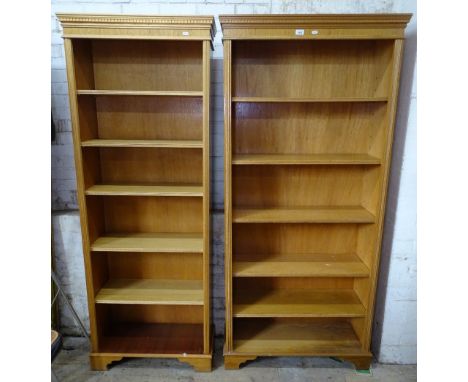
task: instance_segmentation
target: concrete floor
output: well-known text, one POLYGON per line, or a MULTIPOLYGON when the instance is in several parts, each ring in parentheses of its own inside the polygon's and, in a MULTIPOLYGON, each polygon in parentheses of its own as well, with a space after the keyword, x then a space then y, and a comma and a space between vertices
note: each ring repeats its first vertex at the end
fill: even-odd
POLYGON ((106 372, 94 372, 89 369, 87 343, 81 339, 66 338, 62 349, 53 364, 53 369, 60 382, 139 382, 162 381, 197 382, 207 381, 218 382, 272 382, 279 381, 294 382, 299 381, 376 382, 406 382, 417 380, 416 365, 386 365, 377 363, 373 364, 369 374, 356 372, 351 364, 343 363, 327 358, 301 358, 297 357, 271 358, 262 358, 246 364, 238 371, 227 371, 223 369, 222 350, 222 340, 217 341, 212 373, 197 373, 189 366, 175 360, 145 359, 136 359, 124 360, 115 364, 106 372))

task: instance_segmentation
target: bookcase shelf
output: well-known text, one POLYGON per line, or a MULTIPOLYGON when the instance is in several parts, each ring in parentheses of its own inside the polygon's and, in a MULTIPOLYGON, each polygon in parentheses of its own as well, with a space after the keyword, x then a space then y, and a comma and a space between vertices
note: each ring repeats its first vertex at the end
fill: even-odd
POLYGON ((350 323, 337 321, 321 322, 310 321, 306 323, 299 323, 284 321, 277 322, 266 320, 237 319, 236 326, 236 335, 233 346, 234 351, 243 355, 266 356, 294 355, 303 356, 330 356, 362 355, 361 345, 350 323))
POLYGON ((233 97, 231 102, 239 102, 262 103, 325 103, 329 103, 360 102, 387 102, 387 97, 348 97, 326 98, 300 98, 278 97, 233 97))
POLYGON ((211 371, 212 339, 210 312, 210 176, 209 165, 210 59, 215 28, 213 17, 201 16, 155 16, 58 14, 62 24, 66 57, 76 170, 87 287, 91 337, 91 369, 106 370, 109 364, 126 357, 153 357, 174 358, 190 364, 198 371, 211 371))
POLYGON ((233 317, 361 317, 365 315, 365 310, 356 294, 351 290, 316 290, 312 291, 304 289, 272 290, 248 290, 236 289, 233 301, 233 317))
POLYGON ((203 284, 201 280, 159 280, 137 279, 114 279, 108 281, 100 290, 97 295, 95 300, 97 304, 121 304, 176 305, 203 305, 203 284))
POLYGON ((203 196, 203 185, 189 184, 169 184, 149 185, 141 184, 143 185, 117 184, 99 184, 90 187, 85 190, 86 195, 96 195, 109 196, 113 195, 118 196, 176 196, 199 197, 203 196))
POLYGON ((360 259, 356 254, 300 254, 286 255, 282 255, 273 255, 257 257, 253 255, 234 255, 233 268, 232 272, 234 277, 369 277, 369 269, 360 259))
POLYGON ((91 251, 102 252, 169 252, 178 252, 203 253, 203 236, 191 234, 149 234, 139 233, 137 234, 121 234, 107 235, 103 237, 99 237, 91 246, 91 251))
POLYGON ((204 92, 196 91, 148 91, 126 90, 77 90, 77 95, 97 95, 120 96, 161 96, 194 97, 202 97, 204 92))
POLYGON ((366 154, 292 154, 238 154, 233 156, 232 161, 232 165, 317 165, 380 165, 380 159, 366 154))
POLYGON ((82 147, 135 147, 158 148, 203 148, 203 142, 190 140, 185 141, 165 140, 122 140, 100 139, 85 140, 81 144, 82 147))
POLYGON ((225 368, 236 369, 244 362, 260 356, 320 356, 337 357, 353 362, 358 369, 368 369, 372 358, 370 343, 384 216, 405 26, 412 16, 404 14, 355 15, 255 15, 219 16, 224 38, 225 237, 226 332, 224 354, 225 368))

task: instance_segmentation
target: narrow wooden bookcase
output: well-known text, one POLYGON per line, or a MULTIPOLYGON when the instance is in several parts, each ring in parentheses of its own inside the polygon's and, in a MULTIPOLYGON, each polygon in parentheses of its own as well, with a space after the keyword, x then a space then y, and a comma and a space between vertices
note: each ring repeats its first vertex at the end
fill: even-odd
POLYGON ((405 27, 411 16, 407 14, 378 14, 374 15, 267 15, 220 16, 224 39, 225 178, 225 239, 226 337, 224 352, 225 368, 236 369, 242 363, 260 356, 330 356, 352 361, 358 369, 368 369, 371 361, 370 343, 384 214, 405 27))
POLYGON ((200 371, 211 371, 212 347, 212 334, 210 326, 210 292, 209 135, 210 69, 211 44, 215 31, 213 17, 196 17, 59 14, 65 45, 78 191, 92 341, 91 368, 104 371, 110 363, 129 357, 176 358, 200 371))

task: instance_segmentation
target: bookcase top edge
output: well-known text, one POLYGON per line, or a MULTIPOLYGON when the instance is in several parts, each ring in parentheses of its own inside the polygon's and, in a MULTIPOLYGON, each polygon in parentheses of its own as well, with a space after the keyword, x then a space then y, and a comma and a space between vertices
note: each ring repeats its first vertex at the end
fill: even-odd
POLYGON ((404 39, 406 26, 413 14, 381 13, 383 14, 317 14, 311 15, 305 14, 297 15, 219 15, 224 40, 277 40, 340 39, 404 39))
POLYGON ((106 23, 117 24, 124 23, 147 24, 186 24, 191 25, 196 24, 212 26, 210 25, 214 23, 214 16, 191 16, 187 15, 183 16, 179 15, 158 15, 154 14, 150 15, 126 14, 99 14, 95 13, 91 14, 77 13, 56 13, 57 18, 63 23, 73 22, 74 23, 106 23))
POLYGON ((320 25, 359 27, 369 24, 379 24, 391 26, 392 25, 406 25, 411 19, 413 14, 409 13, 371 13, 367 14, 281 14, 259 15, 219 15, 221 27, 240 27, 244 26, 249 27, 256 24, 283 27, 289 25, 295 26, 299 24, 303 25, 312 24, 315 26, 320 25))
MULTIPOLYGON (((216 33, 216 27, 213 16, 198 16, 152 15, 122 14, 99 14, 69 13, 56 13, 56 17, 60 22, 63 28, 63 37, 77 37, 82 31, 83 37, 87 37, 89 30, 105 29, 127 30, 126 35, 134 35, 135 38, 142 37, 141 30, 179 30, 184 29, 197 31, 195 39, 204 40, 213 40, 216 33)), ((164 37, 164 33, 160 33, 161 37, 164 37)))

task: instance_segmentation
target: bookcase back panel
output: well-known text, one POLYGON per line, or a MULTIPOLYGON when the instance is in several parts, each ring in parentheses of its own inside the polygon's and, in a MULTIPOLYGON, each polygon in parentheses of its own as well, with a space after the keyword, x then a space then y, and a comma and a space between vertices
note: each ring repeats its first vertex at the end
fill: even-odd
POLYGON ((384 97, 388 96, 393 47, 393 41, 384 40, 335 41, 319 40, 313 41, 233 41, 233 96, 242 97, 252 96, 263 97, 308 97, 312 98, 355 97, 384 97))
MULTIPOLYGON (((105 233, 201 233, 203 229, 202 224, 202 200, 199 198, 175 197, 135 197, 129 198, 124 196, 96 197, 92 196, 87 199, 98 199, 97 203, 102 215, 100 219, 104 221, 105 232, 101 232, 101 236, 105 233), (178 217, 183 216, 183 219, 178 217)), ((91 205, 88 209, 93 208, 91 205)))
POLYGON ((292 254, 327 253, 331 254, 336 253, 354 253, 356 249, 357 231, 359 225, 353 224, 233 224, 232 228, 233 232, 233 237, 232 250, 234 258, 236 253, 243 254, 292 254))
POLYGON ((241 325, 247 327, 253 325, 261 321, 268 324, 276 324, 280 323, 297 324, 305 324, 313 322, 322 324, 332 324, 345 322, 349 322, 350 320, 346 318, 341 318, 337 317, 333 318, 325 318, 319 317, 315 318, 299 317, 292 317, 288 318, 280 317, 271 317, 267 318, 235 318, 235 325, 239 330, 241 325))
POLYGON ((84 90, 121 90, 160 91, 202 91, 202 42, 196 41, 179 41, 109 40, 74 40, 74 54, 78 65, 75 65, 76 71, 77 89, 84 90))
POLYGON ((203 160, 201 149, 129 148, 100 148, 102 149, 89 148, 84 151, 84 158, 85 166, 87 160, 92 160, 92 153, 88 155, 87 152, 91 152, 98 149, 100 153, 100 182, 105 183, 124 183, 135 184, 168 183, 173 182, 190 184, 195 183, 202 184, 203 174, 203 160))
POLYGON ((100 305, 108 308, 104 310, 107 310, 114 322, 131 322, 154 323, 194 323, 194 324, 203 322, 203 308, 200 306, 156 305, 100 305))
MULTIPOLYGON (((233 262, 249 262, 247 263, 256 262, 260 263, 271 262, 276 263, 276 266, 282 262, 284 263, 289 271, 291 270, 291 264, 286 263, 297 263, 299 268, 302 263, 308 263, 312 264, 317 263, 328 263, 328 264, 336 262, 351 263, 361 262, 361 260, 354 252, 340 253, 263 253, 255 252, 253 253, 235 253, 233 256, 233 262)), ((283 269, 275 269, 269 268, 266 272, 268 275, 268 271, 278 277, 286 277, 288 272, 281 272, 283 269)), ((252 277, 252 273, 241 273, 240 277, 252 277)), ((301 269, 297 269, 297 273, 301 273, 301 269)), ((307 270, 302 269, 303 273, 307 273, 307 270)), ((261 277, 266 277, 263 273, 261 277)), ((294 275, 296 278, 297 274, 294 275)))
POLYGON ((380 153, 382 142, 380 138, 383 129, 382 121, 386 111, 386 103, 248 103, 240 102, 233 105, 233 154, 320 154, 325 153, 360 154, 380 153))
POLYGON ((202 97, 161 97, 153 96, 149 97, 135 96, 79 96, 79 101, 81 136, 81 140, 97 139, 184 140, 202 140, 202 97))
POLYGON ((234 292, 234 296, 238 290, 240 294, 250 290, 253 295, 258 290, 267 290, 310 289, 353 289, 353 279, 349 278, 334 278, 330 277, 324 278, 294 277, 267 277, 253 278, 236 278, 233 280, 234 292))
POLYGON ((201 255, 189 253, 119 253, 96 253, 96 258, 102 257, 106 268, 108 279, 165 279, 188 280, 202 280, 203 276, 202 257, 201 255))
POLYGON ((301 207, 324 206, 347 206, 360 205, 362 197, 362 187, 364 176, 367 170, 367 166, 293 166, 235 166, 232 173, 233 207, 301 207))

